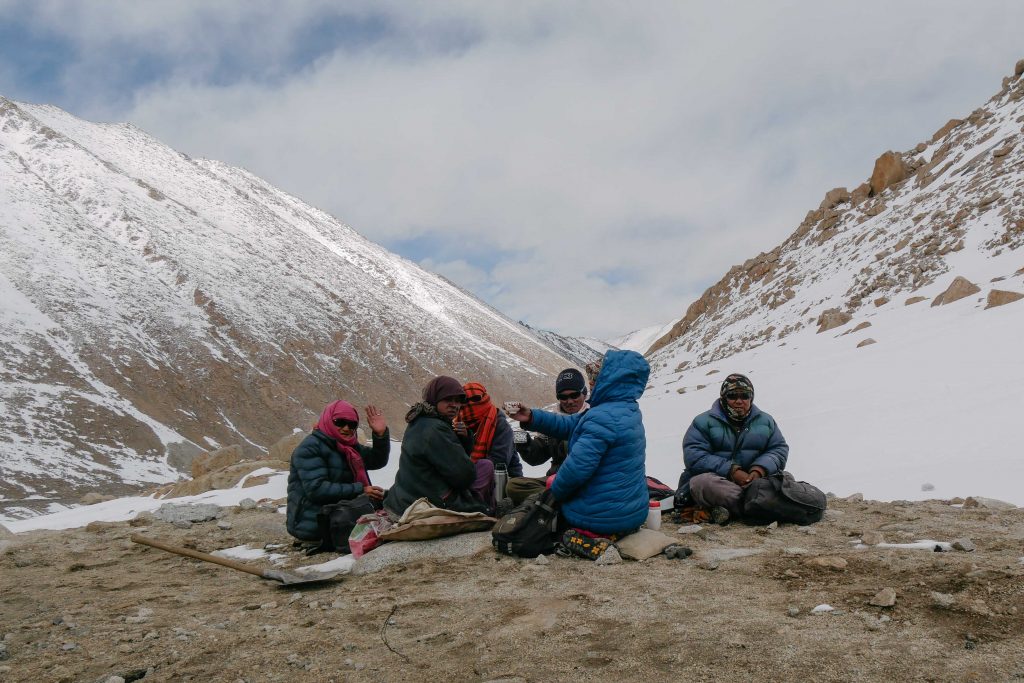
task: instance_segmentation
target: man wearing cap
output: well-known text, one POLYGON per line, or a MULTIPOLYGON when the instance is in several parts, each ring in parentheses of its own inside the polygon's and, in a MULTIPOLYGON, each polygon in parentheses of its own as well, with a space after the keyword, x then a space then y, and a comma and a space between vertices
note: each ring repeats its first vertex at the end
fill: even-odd
MULTIPOLYGON (((544 477, 517 477, 509 479, 506 488, 507 495, 517 505, 531 495, 545 490, 546 478, 556 473, 568 454, 568 442, 539 434, 535 435, 526 432, 526 442, 516 444, 516 449, 524 461, 531 465, 538 466, 550 461, 551 465, 544 477)), ((586 382, 582 373, 574 368, 568 368, 559 373, 555 385, 555 395, 558 402, 556 412, 565 415, 572 415, 585 412, 590 406, 585 402, 588 394, 586 382)))
POLYGON ((744 488, 758 478, 782 472, 787 462, 789 447, 774 419, 753 404, 754 389, 749 377, 736 373, 725 378, 720 389, 720 396, 708 411, 697 416, 685 434, 683 444, 685 469, 682 473, 676 495, 675 507, 682 510, 684 520, 711 521, 721 524, 740 517, 744 488))
POLYGON ((384 499, 384 508, 398 517, 417 499, 425 496, 433 506, 463 512, 493 512, 494 466, 488 458, 482 458, 475 462, 471 459, 472 441, 460 438, 453 427, 453 421, 467 401, 466 393, 458 380, 444 375, 430 381, 423 390, 422 401, 412 406, 406 416, 407 427, 403 438, 399 465, 394 484, 384 499))

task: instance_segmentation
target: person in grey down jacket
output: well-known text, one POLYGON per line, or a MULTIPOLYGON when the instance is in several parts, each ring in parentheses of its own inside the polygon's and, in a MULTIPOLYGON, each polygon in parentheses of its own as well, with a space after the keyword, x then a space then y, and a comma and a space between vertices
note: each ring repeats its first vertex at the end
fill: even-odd
POLYGON ((359 413, 349 402, 338 400, 325 407, 314 430, 293 450, 288 481, 287 530, 293 536, 304 541, 321 541, 317 515, 322 506, 352 499, 365 493, 373 501, 380 501, 384 495, 384 490, 371 484, 367 471, 382 468, 388 464, 390 449, 390 439, 386 419, 378 408, 371 405, 366 407, 367 422, 372 431, 372 447, 359 444, 357 436, 359 413))
POLYGON ((560 505, 561 516, 570 528, 563 537, 563 544, 574 554, 595 559, 608 547, 608 541, 636 530, 646 520, 649 503, 645 473, 645 433, 638 401, 644 391, 650 371, 647 361, 636 351, 607 351, 593 390, 588 411, 571 415, 562 415, 537 409, 521 408, 512 417, 521 421, 523 428, 568 441, 568 454, 550 483, 551 490, 560 505))
POLYGON ((753 404, 754 389, 750 379, 739 373, 728 375, 721 385, 719 398, 710 409, 695 418, 683 438, 684 469, 677 489, 676 507, 682 509, 684 520, 691 514, 696 522, 709 519, 720 524, 732 519, 740 519, 743 494, 746 486, 756 479, 782 472, 787 462, 789 447, 773 417, 753 404))

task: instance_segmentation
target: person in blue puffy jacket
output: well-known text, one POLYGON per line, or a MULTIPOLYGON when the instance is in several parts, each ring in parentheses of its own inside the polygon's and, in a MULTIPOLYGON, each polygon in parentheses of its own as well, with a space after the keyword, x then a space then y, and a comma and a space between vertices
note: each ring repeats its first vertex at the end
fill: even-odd
POLYGON ((523 428, 568 441, 568 454, 550 483, 551 491, 558 502, 563 520, 568 527, 562 543, 575 554, 595 559, 607 548, 609 541, 636 530, 647 518, 649 502, 645 473, 646 438, 638 400, 644 392, 651 368, 641 354, 632 351, 607 351, 590 400, 590 409, 584 413, 566 415, 522 407, 510 416, 521 422, 523 428))
POLYGON ((754 389, 750 379, 738 372, 727 376, 720 387, 720 397, 709 410, 695 418, 683 438, 684 469, 677 489, 675 507, 683 510, 683 517, 688 520, 687 513, 693 515, 693 521, 712 521, 720 524, 740 517, 744 488, 759 478, 783 472, 788 458, 789 447, 773 417, 753 404, 754 389))

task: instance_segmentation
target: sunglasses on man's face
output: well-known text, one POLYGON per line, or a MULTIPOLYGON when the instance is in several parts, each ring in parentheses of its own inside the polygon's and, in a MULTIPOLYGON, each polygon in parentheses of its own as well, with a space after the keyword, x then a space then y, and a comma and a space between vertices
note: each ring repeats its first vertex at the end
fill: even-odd
POLYGON ((466 397, 466 401, 470 403, 478 403, 484 400, 484 395, 474 395, 466 397))
POLYGON ((341 429, 346 427, 352 430, 356 429, 358 425, 358 421, 348 420, 340 418, 333 419, 333 423, 337 428, 341 429))
POLYGON ((752 397, 749 392, 731 392, 726 394, 726 400, 750 400, 752 397))
POLYGON ((571 391, 569 392, 565 392, 561 394, 556 395, 557 399, 561 401, 565 401, 574 400, 578 398, 582 395, 582 391, 571 391))

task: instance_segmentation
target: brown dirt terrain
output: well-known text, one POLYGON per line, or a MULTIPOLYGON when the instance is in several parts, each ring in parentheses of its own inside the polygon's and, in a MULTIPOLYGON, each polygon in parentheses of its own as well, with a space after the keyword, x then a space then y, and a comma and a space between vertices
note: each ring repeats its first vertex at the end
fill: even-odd
MULTIPOLYGON (((231 530, 219 530, 214 521, 183 530, 164 523, 96 523, 79 530, 20 534, 0 556, 1 681, 105 681, 112 676, 149 681, 507 681, 649 680, 656 676, 685 681, 1024 681, 1024 510, 960 509, 941 502, 895 503, 833 501, 832 517, 806 531, 790 525, 772 531, 739 525, 704 529, 703 536, 679 536, 697 554, 687 560, 654 559, 607 566, 553 556, 547 565, 492 554, 441 562, 425 560, 296 592, 259 578, 130 543, 133 531, 207 552, 240 544, 289 543, 281 515, 260 509, 228 513, 231 530), (977 548, 973 553, 853 547, 851 540, 876 529, 889 541, 971 539, 977 548), (874 595, 887 586, 896 590, 896 605, 887 609, 868 605, 874 595), (714 551, 753 548, 758 554, 710 563, 714 551), (848 561, 844 570, 807 565, 813 557, 840 557, 848 561), (824 602, 838 611, 819 615, 809 611, 824 602), (951 595, 952 604, 941 607, 933 592, 951 595)), ((324 556, 308 558, 289 548, 291 566, 323 561, 324 556)), ((677 527, 666 519, 662 530, 675 537, 677 527)))

